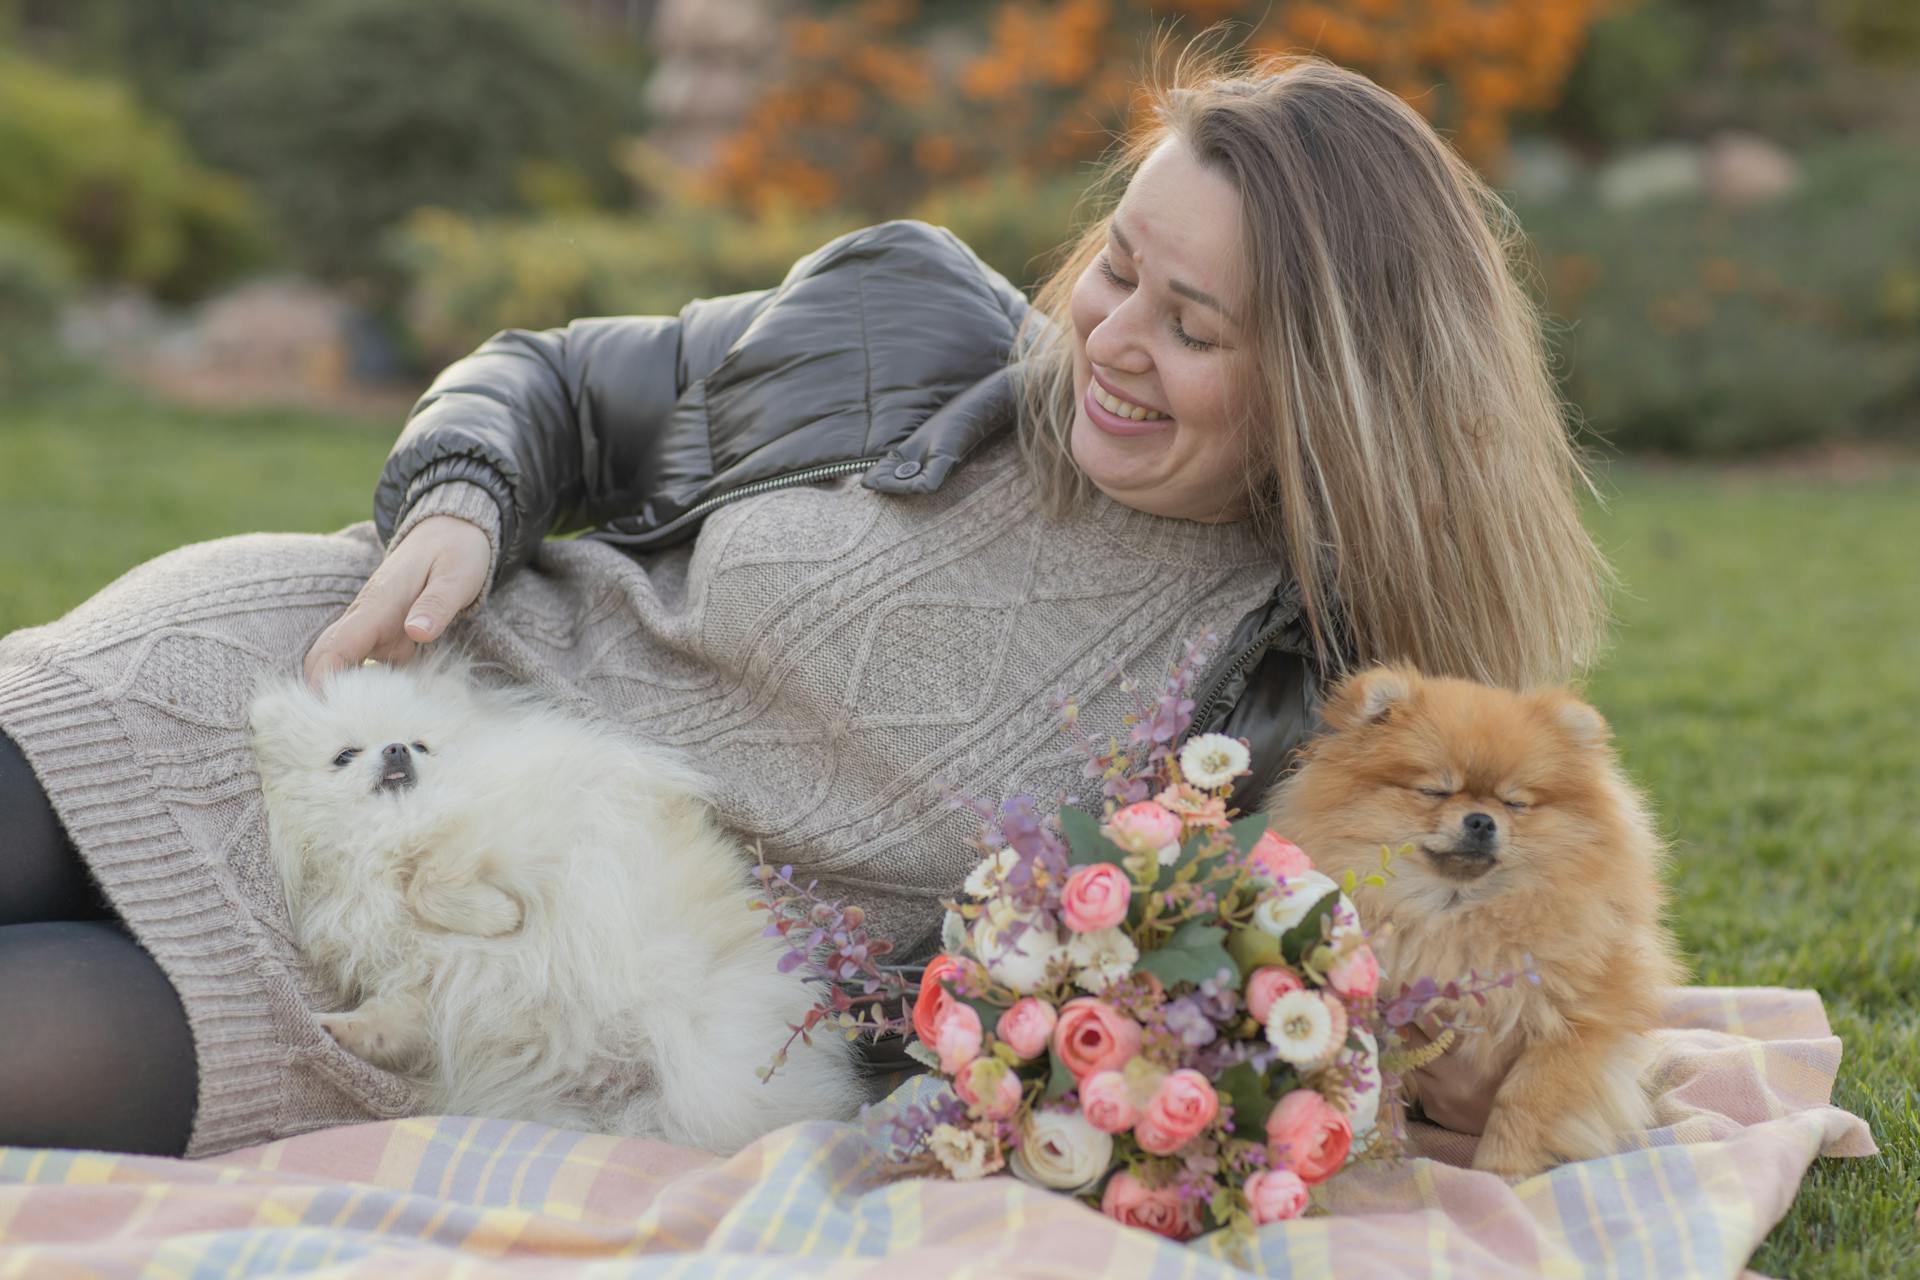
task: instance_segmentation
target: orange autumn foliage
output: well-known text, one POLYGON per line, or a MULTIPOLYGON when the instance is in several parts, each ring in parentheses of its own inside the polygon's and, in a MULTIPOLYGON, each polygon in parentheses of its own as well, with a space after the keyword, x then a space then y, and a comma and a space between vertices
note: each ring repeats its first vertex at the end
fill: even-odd
POLYGON ((1552 106, 1595 19, 1634 0, 1275 0, 1254 4, 1220 0, 1006 0, 990 10, 979 52, 959 58, 925 48, 917 0, 861 0, 793 21, 786 32, 787 69, 722 147, 704 181, 709 196, 757 212, 780 203, 810 210, 847 205, 880 215, 907 207, 940 184, 1007 170, 1043 177, 1097 157, 1130 122, 1130 78, 1148 39, 1177 19, 1176 32, 1191 34, 1224 17, 1261 25, 1247 37, 1250 50, 1315 52, 1372 77, 1420 110, 1472 163, 1497 171, 1514 113, 1552 106))

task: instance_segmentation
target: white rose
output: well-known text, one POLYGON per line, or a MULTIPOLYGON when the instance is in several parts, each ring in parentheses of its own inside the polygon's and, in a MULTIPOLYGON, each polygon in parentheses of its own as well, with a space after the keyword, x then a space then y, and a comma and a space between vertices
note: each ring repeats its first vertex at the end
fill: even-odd
POLYGON ((997 919, 984 916, 974 923, 971 933, 972 953, 985 965, 991 978, 1018 994, 1027 994, 1047 985, 1052 969, 1064 959, 1065 949, 1053 930, 1035 926, 1029 921, 1016 940, 1009 941, 1008 936, 1019 917, 1004 912, 997 919))
POLYGON ((1018 1179, 1046 1189, 1080 1193, 1104 1174, 1112 1158, 1114 1142, 1112 1136, 1092 1127, 1078 1111, 1031 1111, 1022 1125, 1020 1144, 1008 1155, 1008 1169, 1018 1179))
POLYGON ((1180 752, 1179 761, 1182 779, 1201 790, 1213 790, 1227 785, 1232 779, 1249 771, 1250 757, 1247 746, 1238 740, 1219 733, 1204 733, 1191 738, 1180 752))
POLYGON ((1067 959, 1074 969, 1076 983, 1084 989, 1095 994, 1101 994, 1112 984, 1128 976, 1139 957, 1138 948, 1119 926, 1074 935, 1066 948, 1067 959))
POLYGON ((1353 1026, 1350 1030, 1363 1042, 1363 1048, 1344 1047, 1335 1056, 1332 1067, 1333 1079, 1340 1082, 1337 1092, 1347 1112, 1357 1150, 1363 1151, 1368 1144, 1361 1141, 1372 1133, 1377 1120, 1382 1084, 1378 1061, 1378 1046, 1375 1037, 1363 1027, 1353 1026), (1349 1079, 1366 1085, 1365 1091, 1357 1091, 1345 1084, 1349 1079))
POLYGON ((1287 877, 1284 886, 1266 893, 1256 905, 1253 920, 1257 927, 1275 937, 1281 936, 1301 923, 1311 908, 1327 894, 1338 890, 1338 884, 1319 871, 1308 871, 1298 875, 1287 877))

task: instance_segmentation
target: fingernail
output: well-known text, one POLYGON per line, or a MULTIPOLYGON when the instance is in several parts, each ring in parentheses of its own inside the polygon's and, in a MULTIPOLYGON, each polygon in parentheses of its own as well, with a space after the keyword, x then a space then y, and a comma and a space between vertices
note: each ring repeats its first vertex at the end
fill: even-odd
POLYGON ((424 614, 417 614, 407 619, 407 627, 419 630, 430 630, 432 626, 432 620, 424 614))

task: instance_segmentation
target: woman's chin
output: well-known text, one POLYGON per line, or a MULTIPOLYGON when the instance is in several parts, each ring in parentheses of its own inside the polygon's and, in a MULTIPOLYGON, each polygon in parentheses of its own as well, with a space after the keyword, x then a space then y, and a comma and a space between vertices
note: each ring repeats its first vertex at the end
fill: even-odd
POLYGON ((1174 435, 1174 430, 1134 436, 1120 436, 1103 431, 1082 408, 1076 415, 1070 437, 1070 449, 1075 462, 1092 483, 1104 493, 1128 505, 1137 505, 1127 495, 1148 500, 1155 483, 1163 475, 1165 455, 1174 435))

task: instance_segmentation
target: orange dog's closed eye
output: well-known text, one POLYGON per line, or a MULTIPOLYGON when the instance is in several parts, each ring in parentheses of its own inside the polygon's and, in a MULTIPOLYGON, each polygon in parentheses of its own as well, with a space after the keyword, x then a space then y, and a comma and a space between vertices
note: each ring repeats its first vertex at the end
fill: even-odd
POLYGON ((1606 722, 1594 708, 1562 690, 1507 691, 1452 678, 1429 678, 1407 667, 1379 667, 1350 676, 1333 691, 1323 713, 1330 731, 1307 748, 1300 768, 1280 784, 1268 804, 1274 824, 1337 880, 1351 867, 1361 878, 1378 866, 1380 847, 1412 846, 1384 887, 1361 887, 1355 898, 1377 941, 1385 991, 1424 975, 1438 980, 1522 970, 1527 954, 1543 980, 1494 991, 1472 1020, 1488 1029, 1455 1049, 1490 1064, 1513 1058, 1475 1157, 1476 1168, 1527 1175, 1559 1161, 1611 1154, 1650 1122, 1648 1102, 1639 1080, 1664 991, 1685 978, 1674 942, 1661 922, 1664 849, 1643 801, 1617 764, 1606 722))

